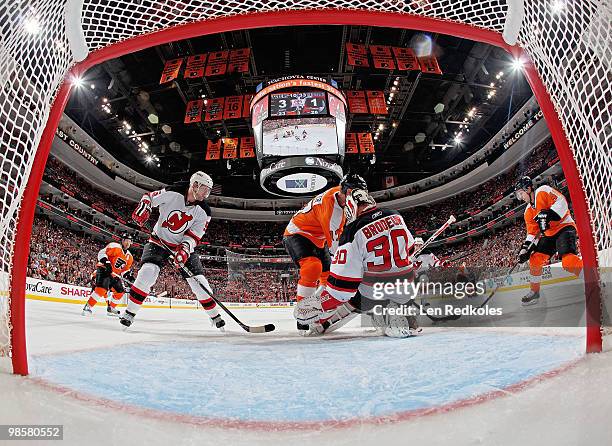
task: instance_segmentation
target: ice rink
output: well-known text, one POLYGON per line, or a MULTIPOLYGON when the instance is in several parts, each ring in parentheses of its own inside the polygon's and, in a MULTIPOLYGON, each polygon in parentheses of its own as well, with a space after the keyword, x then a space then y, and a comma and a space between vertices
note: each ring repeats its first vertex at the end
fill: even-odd
MULTIPOLYGON (((584 356, 584 329, 532 328, 483 329, 426 327, 420 337, 401 339, 379 337, 359 325, 359 320, 324 338, 301 338, 293 329, 292 309, 241 309, 234 312, 247 323, 276 323, 276 332, 259 335, 247 334, 230 320, 225 334, 213 329, 202 310, 142 309, 130 330, 123 332, 116 318, 108 318, 103 307, 98 305, 93 318, 81 317, 79 305, 28 300, 27 321, 31 376, 26 378, 0 373, 0 418, 3 424, 64 424, 64 444, 220 444, 288 444, 305 440, 319 444, 350 445, 362 444, 545 445, 612 444, 612 352, 584 356)), ((520 299, 520 291, 500 293, 497 299, 520 299)))

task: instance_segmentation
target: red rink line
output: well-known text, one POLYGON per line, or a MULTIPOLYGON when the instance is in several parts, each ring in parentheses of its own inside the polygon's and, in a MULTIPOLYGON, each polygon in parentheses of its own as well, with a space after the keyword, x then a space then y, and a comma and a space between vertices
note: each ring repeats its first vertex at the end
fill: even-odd
POLYGON ((165 422, 171 422, 209 428, 217 428, 241 430, 270 431, 290 431, 344 429, 365 425, 384 425, 413 420, 421 417, 448 413, 454 410, 473 406, 512 394, 520 392, 545 380, 553 378, 573 368, 586 357, 584 356, 560 367, 500 389, 485 393, 471 398, 460 400, 443 405, 429 408, 416 409, 383 416, 337 420, 295 422, 271 421, 251 421, 204 417, 180 414, 136 406, 111 400, 77 391, 61 385, 52 383, 40 378, 28 376, 24 379, 61 395, 70 397, 76 400, 146 418, 154 419, 165 422))

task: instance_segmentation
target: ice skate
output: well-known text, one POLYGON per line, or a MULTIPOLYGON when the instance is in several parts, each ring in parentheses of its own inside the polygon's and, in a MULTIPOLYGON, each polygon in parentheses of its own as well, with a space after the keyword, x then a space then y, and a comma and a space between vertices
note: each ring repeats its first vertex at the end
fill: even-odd
POLYGON ((524 296, 521 300, 523 306, 528 306, 536 304, 539 300, 540 296, 540 294, 541 293, 530 290, 528 294, 524 296))
POLYGON ((91 306, 87 303, 86 303, 82 310, 82 316, 92 316, 93 314, 91 306))

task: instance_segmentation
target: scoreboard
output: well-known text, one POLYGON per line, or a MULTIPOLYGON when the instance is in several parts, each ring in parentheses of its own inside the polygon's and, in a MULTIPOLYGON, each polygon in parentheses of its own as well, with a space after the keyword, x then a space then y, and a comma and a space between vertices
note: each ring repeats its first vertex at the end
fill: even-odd
POLYGON ((259 86, 251 102, 251 123, 254 135, 257 158, 260 168, 260 183, 263 189, 275 195, 294 197, 312 196, 331 186, 337 184, 343 173, 341 165, 344 160, 347 102, 343 94, 337 87, 335 82, 312 76, 287 76, 259 86))
POLYGON ((270 96, 270 117, 296 116, 309 116, 326 115, 328 111, 326 96, 325 92, 321 91, 312 91, 308 92, 294 92, 272 93, 270 96))

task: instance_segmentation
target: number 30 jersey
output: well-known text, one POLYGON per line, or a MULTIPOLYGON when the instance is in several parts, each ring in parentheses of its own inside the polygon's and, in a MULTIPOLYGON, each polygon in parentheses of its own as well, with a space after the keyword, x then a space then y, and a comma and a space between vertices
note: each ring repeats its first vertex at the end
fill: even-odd
POLYGON ((342 301, 348 301, 358 290, 362 296, 373 299, 373 284, 407 279, 413 281, 415 265, 410 261, 410 255, 414 250, 414 240, 401 215, 397 211, 385 209, 374 209, 361 215, 353 222, 345 227, 337 250, 334 255, 326 290, 336 299, 342 301))

